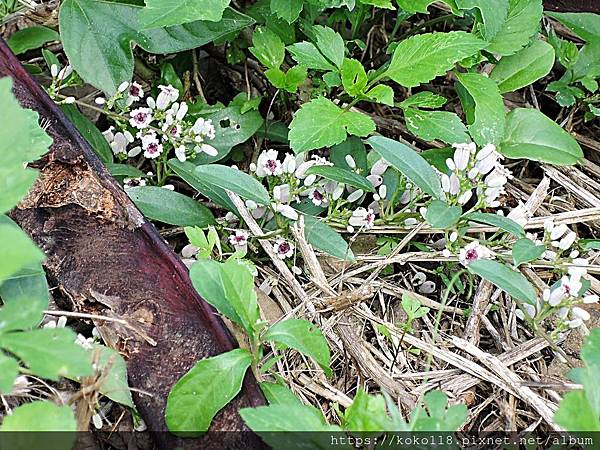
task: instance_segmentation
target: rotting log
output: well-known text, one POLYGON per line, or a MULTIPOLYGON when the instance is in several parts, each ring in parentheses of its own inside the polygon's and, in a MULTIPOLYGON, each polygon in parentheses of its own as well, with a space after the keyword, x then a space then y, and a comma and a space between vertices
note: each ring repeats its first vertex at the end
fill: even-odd
POLYGON ((250 371, 245 377, 241 393, 216 416, 209 431, 237 431, 237 433, 209 433, 197 439, 180 439, 167 432, 164 415, 167 396, 174 383, 200 359, 227 351, 237 346, 235 341, 215 312, 194 290, 185 267, 152 225, 148 223, 98 159, 87 142, 43 90, 24 69, 0 38, 0 77, 12 77, 15 94, 21 105, 38 112, 47 132, 54 139, 48 155, 31 165, 40 171, 40 176, 29 194, 11 214, 16 221, 46 253, 45 269, 48 275, 73 303, 78 311, 97 313, 124 319, 132 326, 126 327, 107 322, 97 322, 102 337, 126 357, 130 386, 151 396, 134 391, 134 400, 159 448, 225 448, 248 449, 262 448, 262 441, 247 429, 238 413, 240 407, 264 405, 264 398, 250 371))

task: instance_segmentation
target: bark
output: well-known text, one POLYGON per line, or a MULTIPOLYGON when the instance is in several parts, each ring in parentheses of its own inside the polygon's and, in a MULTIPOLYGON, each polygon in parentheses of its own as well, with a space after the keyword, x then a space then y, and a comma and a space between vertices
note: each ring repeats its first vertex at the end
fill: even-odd
POLYGON ((186 268, 151 224, 147 222, 101 163, 85 140, 41 88, 23 68, 0 38, 0 77, 12 76, 15 94, 22 106, 36 110, 54 142, 48 154, 32 166, 40 170, 40 177, 30 193, 13 212, 12 216, 46 253, 45 270, 79 311, 124 318, 131 326, 115 326, 114 322, 97 323, 108 344, 118 349, 127 359, 130 387, 152 394, 144 395, 134 392, 134 400, 160 448, 262 448, 261 440, 246 428, 238 413, 239 408, 264 404, 264 399, 250 371, 246 376, 241 393, 215 417, 210 431, 243 431, 236 433, 210 433, 199 439, 180 439, 166 432, 164 413, 168 393, 175 382, 200 359, 230 350, 237 345, 216 313, 196 292, 190 282, 186 268))

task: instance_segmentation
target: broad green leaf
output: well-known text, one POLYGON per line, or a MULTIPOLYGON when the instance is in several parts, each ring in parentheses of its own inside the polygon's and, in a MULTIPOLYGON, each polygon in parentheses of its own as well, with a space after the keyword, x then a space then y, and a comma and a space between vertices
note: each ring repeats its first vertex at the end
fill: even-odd
POLYGON ((479 259, 468 264, 468 269, 475 274, 490 282, 513 297, 524 302, 535 305, 537 300, 536 291, 532 284, 520 273, 497 261, 486 259, 479 259))
POLYGON ((59 21, 64 50, 77 73, 86 81, 110 95, 114 94, 121 83, 132 79, 134 62, 131 43, 136 43, 147 52, 159 54, 175 53, 199 47, 252 24, 252 19, 231 9, 227 9, 220 22, 198 21, 183 25, 164 28, 156 28, 142 31, 139 22, 140 7, 113 2, 89 0, 64 0, 60 6, 59 21))
POLYGON ((176 25, 180 25, 196 21, 205 21, 218 22, 222 19, 224 11, 228 6, 231 0, 145 0, 146 7, 141 10, 139 17, 141 29, 149 29, 176 25))
POLYGON ((570 75, 571 80, 575 81, 587 79, 600 78, 600 40, 596 40, 583 46, 579 53, 574 65, 567 73, 565 76, 570 75))
POLYGON ((510 112, 507 117, 506 135, 498 150, 508 158, 522 158, 550 163, 558 165, 572 165, 583 159, 583 153, 577 141, 572 137, 557 124, 538 110, 534 109, 518 108, 510 112))
POLYGON ((14 382, 19 373, 19 365, 16 359, 6 355, 0 351, 0 394, 10 394, 13 388, 14 382))
POLYGON ((257 180, 249 175, 237 169, 222 165, 211 164, 196 167, 194 174, 208 184, 234 192, 244 199, 252 200, 261 205, 270 205, 270 198, 268 193, 261 183, 257 180))
POLYGON ((115 177, 145 178, 147 174, 133 166, 128 164, 115 164, 109 163, 105 164, 110 173, 115 177))
POLYGON ((189 275, 193 285, 196 290, 208 303, 214 307, 225 316, 242 327, 243 327, 243 322, 226 296, 224 284, 222 277, 222 264, 214 260, 208 259, 200 259, 194 263, 190 269, 189 275))
POLYGON ((566 393, 560 403, 559 407, 554 416, 554 420, 562 427, 569 431, 583 431, 587 432, 596 431, 600 431, 600 418, 597 413, 592 407, 584 392, 580 390, 566 393))
POLYGON ((0 168, 0 214, 10 211, 19 201, 25 197, 34 183, 38 175, 38 171, 22 167, 16 167, 12 164, 0 168))
MULTIPOLYGON (((329 432, 342 431, 339 427, 327 424, 320 411, 312 406, 300 404, 277 404, 268 406, 263 406, 256 408, 244 408, 240 410, 240 414, 248 426, 262 437, 266 443, 276 448, 299 448, 295 443, 302 432, 317 432, 322 431, 329 432), (288 437, 294 440, 286 444, 287 436, 295 432, 299 435, 288 437), (267 432, 278 432, 272 434, 267 432)), ((304 439, 303 448, 313 448, 322 449, 324 443, 330 443, 330 436, 322 436, 327 438, 319 444, 314 442, 319 441, 321 433, 303 433, 304 439)))
POLYGON ((266 398, 269 404, 272 405, 277 404, 282 405, 289 404, 302 405, 300 400, 288 387, 281 384, 276 383, 272 382, 261 382, 259 386, 266 398))
POLYGON ((582 239, 578 241, 578 243, 583 249, 588 250, 597 249, 595 250, 600 250, 600 240, 588 239, 582 239))
POLYGON ((543 11, 542 0, 509 0, 509 8, 507 17, 502 27, 492 40, 486 51, 496 54, 507 56, 513 54, 526 45, 539 29, 543 11))
MULTIPOLYGON (((300 85, 307 77, 307 68, 296 64, 296 66, 291 67, 286 73, 279 69, 269 69, 265 71, 265 75, 267 78, 276 88, 284 90, 291 93, 295 93, 300 85)), ((287 126, 286 129, 286 138, 287 136, 287 126)))
POLYGON ((308 243, 312 245, 316 249, 342 260, 354 262, 355 258, 353 253, 344 239, 337 231, 322 221, 310 215, 304 215, 305 225, 305 235, 308 243))
POLYGON ((199 202, 182 194, 161 187, 153 186, 140 186, 125 189, 129 196, 144 215, 154 220, 173 225, 184 226, 198 226, 203 228, 216 222, 210 210, 199 202))
POLYGON ((205 181, 202 177, 195 173, 196 166, 189 162, 181 162, 173 157, 168 163, 170 168, 179 176, 192 187, 215 203, 232 212, 238 212, 235 206, 228 196, 225 190, 219 187, 205 181))
POLYGON ((388 106, 394 106, 394 92, 391 87, 386 85, 381 84, 374 87, 364 94, 366 97, 375 102, 387 105, 388 106))
POLYGON ((451 227, 457 223, 462 213, 462 209, 458 206, 451 206, 440 200, 433 200, 427 208, 426 217, 427 222, 434 228, 442 229, 446 229, 451 227))
POLYGON ((95 345, 93 351, 89 353, 93 355, 95 351, 99 351, 98 370, 107 372, 99 388, 100 392, 112 400, 128 407, 135 408, 132 398, 127 379, 127 368, 126 363, 122 356, 116 351, 108 347, 101 345, 95 345))
POLYGON ((512 251, 512 255, 515 266, 519 266, 520 264, 532 261, 540 257, 546 250, 545 245, 537 245, 531 240, 527 238, 522 238, 517 241, 513 246, 512 251))
POLYGON ((51 41, 60 41, 60 36, 56 31, 44 26, 33 26, 17 31, 11 35, 7 43, 15 55, 18 55, 27 51, 38 48, 51 41))
POLYGON ((546 12, 547 15, 557 20, 571 30, 580 38, 587 42, 591 42, 600 40, 600 15, 592 13, 570 13, 546 12))
POLYGON ((279 68, 285 57, 285 46, 283 42, 276 33, 265 27, 257 27, 254 31, 252 38, 253 47, 249 48, 253 55, 263 64, 269 68, 279 68))
POLYGON ((185 437, 197 436, 207 431, 214 416, 235 397, 240 390, 245 373, 252 361, 252 356, 246 349, 235 349, 224 354, 204 359, 195 364, 173 387, 168 397, 165 413, 166 424, 172 433, 185 437))
POLYGON ((87 141, 103 163, 113 163, 113 153, 106 139, 98 129, 95 124, 91 122, 88 118, 79 111, 75 105, 63 104, 61 108, 65 114, 87 141))
MULTIPOLYGON (((416 13, 416 12, 428 14, 428 8, 431 4, 436 3, 436 0, 395 0, 398 4, 404 11, 412 13, 416 13)), ((456 0, 442 0, 442 2, 452 7, 453 12, 457 12, 456 0)))
POLYGON ((446 198, 441 188, 440 178, 429 163, 421 156, 405 144, 380 136, 373 136, 367 141, 379 155, 383 158, 393 167, 400 172, 426 193, 437 199, 446 198))
POLYGON ((438 390, 429 392, 424 397, 424 402, 427 408, 420 407, 415 409, 411 414, 411 425, 412 431, 421 432, 438 432, 442 431, 449 432, 454 432, 460 428, 467 418, 467 407, 462 404, 448 406, 448 398, 444 392, 438 390))
POLYGON ((375 190, 372 183, 366 178, 352 171, 338 167, 326 165, 317 165, 309 168, 306 172, 307 175, 313 174, 318 175, 326 179, 349 185, 358 189, 362 189, 363 191, 374 192, 375 190))
POLYGON ((600 417, 600 387, 597 382, 597 375, 600 368, 600 329, 594 328, 587 337, 584 345, 581 351, 581 358, 585 364, 585 369, 579 369, 581 376, 577 379, 570 377, 575 381, 583 384, 586 398, 594 412, 596 417, 600 417))
POLYGON ((474 212, 465 216, 466 219, 476 222, 496 227, 513 234, 518 237, 525 237, 525 232, 523 227, 513 220, 507 217, 501 216, 497 214, 489 213, 474 212))
POLYGON ((359 389, 351 404, 344 412, 344 428, 349 431, 356 432, 367 432, 390 431, 392 427, 391 421, 387 414, 386 403, 383 395, 368 395, 363 389, 359 389))
POLYGON ((453 158, 454 152, 455 154, 455 149, 451 147, 444 147, 440 148, 434 148, 423 151, 420 154, 427 162, 438 170, 443 173, 447 172, 448 168, 446 162, 448 158, 453 158))
POLYGON ((363 92, 368 82, 368 78, 364 68, 361 63, 361 62, 355 59, 345 58, 341 66, 340 72, 343 86, 347 93, 353 97, 357 96, 363 92))
POLYGON ((309 69, 328 71, 330 70, 335 71, 337 68, 324 57, 313 43, 302 41, 289 46, 288 45, 287 49, 298 64, 306 67, 309 69))
POLYGON ((498 144, 504 136, 505 128, 505 110, 503 100, 498 88, 495 82, 486 76, 476 73, 456 73, 456 76, 461 85, 468 93, 475 105, 473 113, 473 118, 469 122, 469 131, 473 139, 478 145, 483 146, 489 143, 498 144))
POLYGON ((11 224, 0 224, 0 247, 2 250, 2 256, 0 259, 0 284, 26 266, 40 262, 44 259, 44 254, 35 245, 27 235, 23 231, 11 224))
POLYGON ((82 347, 75 343, 76 335, 70 328, 42 328, 29 331, 0 334, 0 347, 5 349, 17 356, 28 366, 32 373, 41 377, 56 381, 61 376, 86 376, 94 373, 86 351, 82 347))
POLYGON ((43 318, 43 312, 47 305, 47 299, 45 303, 31 299, 26 299, 28 300, 22 303, 13 301, 5 304, 0 309, 0 334, 12 331, 29 329, 37 326, 43 318))
POLYGON ((271 0, 270 5, 271 11, 277 15, 280 18, 291 24, 297 20, 303 8, 304 0, 271 0))
POLYGON ((315 325, 305 320, 293 319, 287 319, 268 328, 267 332, 264 334, 263 339, 269 341, 273 341, 294 349, 314 359, 321 367, 327 376, 331 376, 332 372, 329 366, 330 362, 330 352, 327 342, 319 328, 315 325))
POLYGON ((485 42, 468 33, 461 31, 444 33, 429 33, 416 35, 400 42, 394 52, 390 65, 385 74, 394 81, 405 87, 414 87, 427 82, 438 76, 443 75, 449 70, 453 68, 456 62, 473 55, 486 46, 485 42))
POLYGON ((502 27, 508 14, 509 2, 508 0, 496 0, 492 1, 486 0, 456 0, 457 6, 461 9, 477 9, 479 12, 480 23, 477 24, 477 27, 482 36, 489 41, 497 34, 502 27))
POLYGON ((366 148, 362 140, 356 137, 349 137, 346 141, 331 148, 330 153, 330 161, 336 166, 348 170, 354 170, 348 164, 345 157, 351 156, 359 173, 367 173, 367 153, 366 148))
POLYGON ((316 45, 320 52, 331 62, 337 67, 341 68, 344 61, 345 47, 343 39, 339 33, 328 27, 317 25, 312 28, 315 36, 316 45))
POLYGON ((410 96, 403 101, 398 104, 399 108, 405 109, 412 106, 418 108, 428 108, 432 109, 437 108, 441 108, 448 100, 442 96, 429 91, 423 91, 410 96))
POLYGON ((466 127, 456 113, 445 111, 425 111, 414 108, 406 108, 404 111, 405 120, 408 130, 416 136, 428 141, 439 140, 448 144, 457 143, 466 143, 471 141, 466 127))
POLYGON ((359 2, 360 3, 386 9, 394 10, 395 8, 391 0, 358 0, 359 2))
POLYGON ((501 93, 511 92, 531 84, 547 75, 553 67, 555 57, 554 48, 549 44, 541 40, 537 40, 530 46, 523 49, 511 56, 503 57, 490 74, 490 78, 496 82, 501 93))
POLYGON ((372 133, 375 129, 375 125, 371 118, 364 114, 357 112, 344 110, 329 100, 323 97, 318 97, 303 105, 296 113, 290 125, 289 137, 291 146, 295 153, 299 154, 309 150, 335 145, 345 141, 348 134, 363 137, 372 133))

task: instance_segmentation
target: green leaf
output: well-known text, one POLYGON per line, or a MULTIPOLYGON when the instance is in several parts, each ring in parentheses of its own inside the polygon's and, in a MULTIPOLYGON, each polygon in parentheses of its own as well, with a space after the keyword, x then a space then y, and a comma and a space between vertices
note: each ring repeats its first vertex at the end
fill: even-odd
MULTIPOLYGON (((307 71, 306 67, 296 65, 289 69, 286 73, 279 69, 269 69, 265 71, 265 75, 267 78, 276 88, 284 90, 291 93, 295 93, 300 85, 307 78, 307 71)), ((285 127, 287 133, 287 126, 286 128, 285 127)))
POLYGON ((495 82, 486 76, 476 73, 456 73, 457 79, 467 92, 475 104, 473 115, 473 120, 469 121, 469 131, 473 139, 478 145, 483 146, 489 143, 498 144, 504 135, 505 129, 505 112, 503 100, 498 88, 495 82))
POLYGON ((363 93, 368 81, 368 78, 364 68, 360 61, 355 59, 345 58, 340 70, 341 77, 344 88, 349 95, 355 97, 363 93))
POLYGON ((133 166, 128 164, 117 164, 109 163, 105 166, 114 177, 120 177, 143 178, 147 177, 145 173, 133 166))
POLYGON ((194 170, 194 174, 208 184, 234 192, 244 199, 252 200, 259 204, 267 206, 270 205, 270 198, 268 193, 261 183, 257 180, 249 175, 237 169, 222 165, 212 164, 208 165, 199 166, 194 170))
POLYGON ((13 389, 14 382, 19 373, 19 365, 16 359, 5 355, 0 351, 0 393, 5 394, 10 394, 13 389))
POLYGON ((578 243, 583 249, 588 250, 597 249, 595 250, 600 250, 600 240, 588 239, 582 239, 578 241, 578 243))
POLYGON ((355 262, 355 258, 353 253, 344 239, 337 231, 322 221, 310 215, 304 215, 305 227, 305 236, 307 240, 314 248, 339 259, 351 262, 355 262))
POLYGON ((289 404, 302 405, 301 401, 288 387, 281 384, 270 382, 261 382, 259 385, 269 404, 271 405, 275 404, 282 405, 289 404))
POLYGON ((38 175, 38 171, 27 168, 19 167, 18 168, 13 165, 8 165, 0 168, 0 214, 7 212, 13 208, 19 201, 25 197, 34 183, 38 175))
MULTIPOLYGON (((248 426, 262 437, 266 443, 275 448, 298 448, 297 436, 289 436, 291 442, 286 442, 288 433, 280 432, 314 432, 323 431, 327 432, 342 431, 339 427, 327 424, 320 411, 311 406, 299 404, 278 404, 267 406, 263 406, 256 408, 244 408, 240 410, 240 414, 248 426), (278 432, 276 433, 261 433, 266 432, 278 432)), ((330 443, 330 436, 323 436, 320 440, 320 433, 303 433, 304 439, 302 448, 321 449, 324 443, 330 443)))
POLYGON ((572 165, 583 159, 583 153, 577 141, 553 121, 536 109, 517 108, 510 112, 507 117, 506 136, 499 149, 502 154, 510 158, 522 158, 550 163, 558 165, 572 165))
POLYGON ((520 239, 513 245, 512 252, 513 259, 515 266, 519 266, 520 264, 532 261, 539 258, 546 250, 545 245, 537 245, 531 240, 527 238, 520 239))
POLYGON ((47 305, 47 299, 45 303, 28 298, 26 302, 20 303, 14 301, 6 304, 0 309, 0 334, 12 331, 29 329, 37 326, 43 318, 43 312, 47 305))
POLYGON ((438 170, 443 173, 448 171, 448 167, 445 161, 449 158, 453 158, 454 152, 455 154, 455 149, 451 147, 444 147, 440 148, 434 148, 423 151, 420 154, 427 162, 438 170))
POLYGON ((523 227, 513 220, 507 217, 501 216, 497 214, 489 213, 474 212, 464 216, 468 220, 496 227, 513 234, 518 237, 525 237, 525 232, 523 227))
POLYGON ((554 420, 562 427, 569 431, 582 431, 587 432, 596 431, 600 431, 600 419, 597 412, 593 410, 591 405, 584 392, 580 390, 579 391, 569 392, 565 394, 554 416, 554 420))
POLYGON ((540 23, 543 11, 542 0, 509 0, 509 8, 507 17, 502 27, 492 40, 486 50, 491 53, 507 56, 513 54, 523 47, 528 44, 532 36, 536 34, 540 28, 540 23))
MULTIPOLYGON (((411 13, 416 13, 416 12, 428 14, 428 6, 436 2, 436 0, 396 0, 399 6, 405 11, 411 13)), ((442 3, 445 3, 452 7, 453 12, 457 9, 456 5, 455 0, 443 0, 442 3)))
POLYGON ((253 23, 252 19, 231 9, 226 10, 220 22, 198 21, 184 25, 140 31, 139 16, 141 7, 112 2, 88 0, 64 0, 61 5, 59 16, 59 22, 64 49, 70 62, 79 75, 87 82, 111 95, 115 93, 122 82, 132 80, 134 62, 131 43, 136 43, 147 52, 159 54, 175 53, 199 47, 229 34, 240 30, 253 23))
POLYGON ((488 0, 456 0, 457 6, 461 9, 478 9, 481 22, 477 24, 477 28, 485 39, 489 41, 497 34, 502 27, 508 14, 508 0, 495 0, 492 2, 488 0))
POLYGON ((426 193, 437 199, 445 198, 438 175, 425 159, 405 144, 380 136, 373 136, 367 141, 379 155, 383 158, 393 167, 400 172, 426 193))
POLYGON ((236 349, 216 356, 204 359, 195 364, 173 387, 168 397, 165 413, 165 420, 170 431, 176 435, 189 437, 196 436, 207 431, 214 416, 235 397, 240 390, 245 373, 252 361, 252 356, 246 349, 236 349))
POLYGON ((421 432, 437 432, 441 431, 454 432, 460 428, 467 418, 467 407, 462 404, 455 405, 448 407, 448 398, 444 392, 438 390, 429 392, 424 397, 424 402, 427 408, 419 407, 412 411, 411 418, 412 431, 421 432))
POLYGON ((291 24, 297 20, 303 8, 303 0, 271 0, 270 5, 271 11, 277 15, 280 18, 291 24))
POLYGON ((295 61, 300 65, 307 67, 308 69, 312 69, 326 71, 330 70, 335 71, 336 67, 327 60, 319 51, 315 45, 309 42, 303 41, 289 46, 287 48, 295 61))
POLYGON ((218 22, 222 19, 225 9, 229 6, 230 0, 145 0, 146 6, 140 13, 139 17, 141 29, 149 29, 184 24, 196 21, 205 21, 218 22))
POLYGON ((531 84, 547 75, 553 67, 555 57, 554 48, 549 44, 541 40, 537 40, 530 46, 525 48, 513 55, 502 58, 490 74, 490 78, 497 83, 500 93, 511 92, 531 84))
POLYGON ((187 183, 199 192, 215 203, 232 212, 238 212, 235 206, 228 196, 225 190, 219 187, 205 181, 202 177, 195 173, 197 166, 189 162, 181 162, 173 157, 168 163, 170 168, 187 183))
POLYGON ((386 85, 381 84, 374 87, 364 94, 365 96, 372 100, 372 101, 390 106, 394 106, 394 92, 391 87, 386 85))
POLYGON ((94 349, 100 352, 98 362, 98 370, 106 374, 99 388, 100 392, 112 400, 128 407, 135 408, 127 380, 127 368, 126 363, 122 356, 116 351, 108 347, 100 345, 95 345, 94 349))
POLYGON ((106 139, 94 124, 86 116, 81 113, 75 105, 65 104, 60 106, 67 117, 75 126, 82 135, 87 141, 103 163, 113 163, 113 153, 106 139))
POLYGON ((371 432, 388 431, 392 429, 390 419, 387 414, 386 403, 383 395, 368 395, 363 389, 359 389, 353 400, 351 405, 347 408, 344 414, 344 429, 354 432, 371 432))
POLYGON ((408 130, 417 136, 425 140, 430 141, 438 139, 446 143, 465 143, 470 142, 470 138, 467 132, 467 129, 456 113, 445 111, 424 111, 413 108, 408 108, 404 110, 405 121, 408 130))
POLYGON ((371 118, 361 113, 342 109, 331 101, 322 96, 302 105, 301 109, 297 111, 290 125, 289 139, 292 149, 298 154, 310 150, 338 144, 345 140, 348 134, 364 137, 372 133, 375 129, 375 125, 371 118))
POLYGON ((510 295, 514 298, 530 304, 535 305, 537 300, 536 290, 533 286, 521 273, 514 270, 505 265, 493 260, 485 259, 479 259, 468 264, 469 270, 487 280, 510 295))
POLYGON ((366 148, 362 140, 356 137, 349 137, 346 141, 331 148, 330 153, 330 161, 336 166, 348 170, 354 170, 348 164, 346 160, 347 155, 351 156, 355 163, 357 170, 361 173, 367 173, 367 153, 366 148))
POLYGON ((51 41, 60 41, 60 36, 56 31, 44 26, 32 26, 15 32, 8 40, 8 45, 15 55, 21 54, 33 49, 36 49, 51 41))
POLYGON ((370 181, 366 178, 352 171, 338 167, 325 165, 317 165, 309 168, 306 172, 307 175, 314 174, 329 180, 335 181, 369 192, 374 192, 375 189, 370 181))
POLYGON ((317 326, 305 320, 293 319, 288 319, 269 327, 263 338, 265 340, 283 344, 288 347, 292 348, 314 359, 321 367, 327 376, 331 376, 332 372, 329 366, 330 362, 330 351, 326 340, 317 326))
POLYGON ((445 105, 447 101, 444 97, 429 91, 423 91, 410 96, 397 105, 402 109, 406 109, 411 106, 419 108, 440 108, 445 105))
POLYGON ((198 226, 202 228, 206 227, 211 224, 215 223, 214 217, 209 209, 197 201, 182 194, 161 187, 153 186, 139 186, 139 187, 126 188, 126 192, 143 214, 152 219, 160 221, 168 224, 182 226, 198 226))
POLYGON ((343 39, 339 33, 328 27, 317 25, 312 28, 312 30, 315 36, 316 45, 320 52, 332 63, 339 68, 341 68, 344 61, 345 47, 343 39))
POLYGON ((5 349, 22 359, 34 375, 56 381, 61 376, 85 376, 93 374, 93 370, 86 352, 82 347, 75 343, 76 336, 74 332, 67 328, 43 328, 25 332, 16 332, 0 334, 0 347, 5 349))
POLYGON ((433 200, 427 208, 426 217, 427 222, 434 228, 443 229, 449 228, 456 224, 462 214, 462 209, 458 206, 451 206, 440 200, 433 200))
POLYGON ((0 258, 0 284, 26 266, 32 264, 38 263, 43 260, 44 255, 24 232, 17 227, 5 224, 0 224, 0 247, 2 250, 2 258, 0 258))
POLYGON ((600 40, 600 15, 592 13, 570 13, 546 12, 547 15, 557 20, 576 34, 580 38, 587 42, 591 42, 600 40))
POLYGON ((285 57, 285 46, 283 42, 276 33, 265 27, 257 27, 254 31, 252 38, 253 47, 248 48, 252 54, 263 64, 269 68, 279 68, 283 62, 285 57))
POLYGON ((600 78, 600 40, 596 40, 582 47, 574 64, 570 71, 565 75, 567 76, 570 74, 572 80, 574 81, 592 78, 600 78))
POLYGON ((460 31, 445 33, 429 33, 413 36, 400 42, 394 52, 390 65, 385 74, 400 85, 407 87, 414 87, 431 80, 438 76, 443 75, 449 70, 453 68, 456 62, 473 55, 486 46, 485 42, 468 33, 460 31))

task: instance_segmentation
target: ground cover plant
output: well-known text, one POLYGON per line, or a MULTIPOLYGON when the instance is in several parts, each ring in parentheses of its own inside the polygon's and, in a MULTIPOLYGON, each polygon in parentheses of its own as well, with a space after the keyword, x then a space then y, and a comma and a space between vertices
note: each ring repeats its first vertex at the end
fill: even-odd
MULTIPOLYGON (((330 434, 382 439, 386 432, 453 431, 458 440, 484 432, 513 431, 521 435, 600 430, 600 399, 595 377, 598 370, 598 266, 600 207, 598 120, 600 113, 600 14, 546 11, 541 0, 257 0, 165 0, 127 1, 70 0, 30 3, 1 1, 1 32, 11 49, 83 135, 129 197, 187 264, 194 288, 226 322, 241 347, 201 360, 185 370, 166 398, 165 423, 171 433, 191 440, 209 430, 214 417, 240 393, 245 379, 256 380, 267 404, 238 411, 244 423, 273 448, 327 448, 330 434), (283 435, 279 432, 322 431, 313 435, 283 435)), ((53 143, 35 113, 17 103, 8 77, 0 79, 0 203, 2 207, 0 281, 0 430, 113 430, 125 419, 125 430, 136 429, 140 446, 148 445, 127 382, 126 359, 97 333, 95 319, 81 305, 59 308, 53 298, 60 292, 43 273, 44 255, 10 217, 36 182, 35 163, 53 143), (87 408, 74 407, 85 396, 87 408)), ((76 436, 68 435, 56 448, 69 447, 76 436)))

